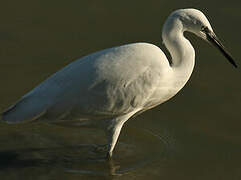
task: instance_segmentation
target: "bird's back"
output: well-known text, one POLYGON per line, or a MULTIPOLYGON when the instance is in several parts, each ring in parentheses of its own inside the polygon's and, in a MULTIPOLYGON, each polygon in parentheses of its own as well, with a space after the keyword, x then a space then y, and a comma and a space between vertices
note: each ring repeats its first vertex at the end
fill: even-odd
POLYGON ((77 118, 85 117, 90 119, 100 117, 116 116, 130 112, 137 108, 145 105, 150 97, 154 93, 163 77, 163 75, 169 66, 165 56, 159 48, 151 44, 145 43, 136 43, 103 50, 89 55, 75 61, 54 74, 20 99, 16 104, 3 113, 2 119, 8 122, 12 123, 36 119, 45 114, 52 119, 60 118, 68 114, 73 114, 77 118))

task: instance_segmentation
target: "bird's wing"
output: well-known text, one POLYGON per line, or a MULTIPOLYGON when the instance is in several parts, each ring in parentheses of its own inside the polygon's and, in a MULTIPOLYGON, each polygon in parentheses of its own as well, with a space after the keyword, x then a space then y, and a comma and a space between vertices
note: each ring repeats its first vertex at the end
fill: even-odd
POLYGON ((70 112, 81 118, 86 116, 88 118, 104 117, 116 116, 130 112, 143 105, 154 91, 159 81, 160 73, 160 59, 163 55, 159 48, 149 44, 139 43, 141 44, 132 44, 104 50, 82 58, 70 64, 54 74, 31 91, 24 96, 18 103, 7 110, 3 115, 3 119, 10 122, 18 122, 35 119, 44 114, 54 119, 70 112))

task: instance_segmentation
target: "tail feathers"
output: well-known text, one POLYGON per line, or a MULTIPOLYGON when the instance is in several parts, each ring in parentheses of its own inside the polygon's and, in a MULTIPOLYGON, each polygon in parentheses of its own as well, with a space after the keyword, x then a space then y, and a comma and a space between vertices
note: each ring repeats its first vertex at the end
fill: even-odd
POLYGON ((5 118, 4 117, 6 114, 16 107, 16 104, 14 104, 12 105, 2 112, 0 114, 1 119, 0 120, 3 121, 4 121, 5 118))
POLYGON ((2 112, 1 113, 2 117, 3 116, 16 107, 16 104, 14 104, 12 105, 2 112))
POLYGON ((46 109, 45 111, 41 106, 41 105, 34 101, 34 99, 29 100, 28 98, 24 98, 22 99, 21 99, 15 104, 6 109, 5 111, 1 113, 1 120, 6 122, 10 124, 23 122, 36 120, 37 119, 46 113, 46 109))

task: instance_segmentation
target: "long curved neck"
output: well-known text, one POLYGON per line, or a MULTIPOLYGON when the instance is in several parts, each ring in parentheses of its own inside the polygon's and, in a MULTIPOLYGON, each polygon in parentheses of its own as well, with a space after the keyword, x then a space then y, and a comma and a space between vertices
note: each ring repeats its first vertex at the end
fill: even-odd
POLYGON ((170 65, 174 72, 178 74, 178 76, 181 76, 185 79, 182 79, 186 82, 189 78, 193 70, 195 61, 195 53, 194 49, 189 41, 185 38, 183 34, 186 29, 183 26, 182 22, 178 19, 174 17, 169 17, 165 23, 163 29, 162 34, 162 38, 165 45, 171 55, 170 65))

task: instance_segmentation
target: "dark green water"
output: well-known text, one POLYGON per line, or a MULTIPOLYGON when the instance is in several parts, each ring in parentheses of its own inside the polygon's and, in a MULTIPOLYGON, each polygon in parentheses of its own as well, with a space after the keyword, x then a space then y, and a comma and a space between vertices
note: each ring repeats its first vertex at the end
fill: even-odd
MULTIPOLYGON (((128 121, 122 131, 112 162, 103 161, 93 149, 95 145, 104 143, 104 137, 102 132, 94 129, 83 129, 64 127, 40 123, 12 125, 0 124, 0 180, 29 179, 43 180, 54 179, 128 179, 141 179, 216 180, 237 180, 241 178, 241 69, 234 69, 217 50, 192 35, 188 35, 196 50, 196 66, 190 81, 180 93, 168 102, 128 121)), ((237 1, 197 1, 159 0, 139 1, 135 0, 129 1, 124 0, 120 1, 75 0, 63 1, 52 0, 22 1, 13 0, 0 3, 0 110, 4 109, 53 73, 75 59, 101 49, 133 42, 149 42, 162 47, 161 40, 161 28, 165 19, 173 10, 188 7, 194 7, 200 9, 208 16, 215 31, 235 58, 237 62, 241 67, 240 35, 241 3, 237 1)))

